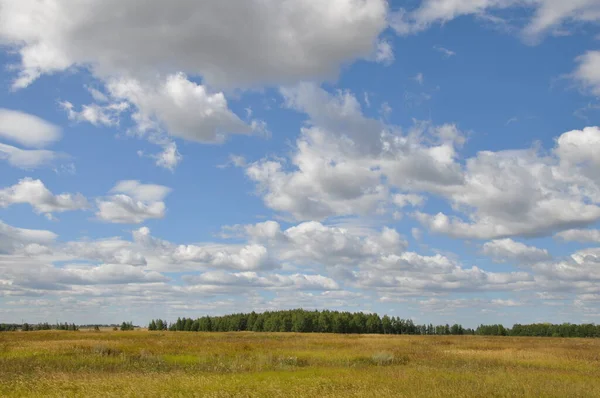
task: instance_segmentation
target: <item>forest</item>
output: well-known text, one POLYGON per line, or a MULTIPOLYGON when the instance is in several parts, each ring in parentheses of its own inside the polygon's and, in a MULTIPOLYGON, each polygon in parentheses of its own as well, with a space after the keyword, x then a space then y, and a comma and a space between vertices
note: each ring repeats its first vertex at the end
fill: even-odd
MULTIPOLYGON (((600 325, 590 324, 573 324, 569 323, 557 324, 546 323, 526 324, 516 324, 509 328, 501 324, 481 325, 474 329, 457 324, 450 325, 416 324, 410 319, 403 319, 399 317, 385 315, 381 317, 375 313, 328 311, 311 311, 297 309, 293 310, 243 313, 220 316, 206 316, 195 318, 180 317, 174 322, 158 319, 151 320, 147 327, 149 331, 231 332, 238 331, 355 334, 425 335, 468 335, 501 336, 554 337, 572 337, 589 338, 600 337, 600 325)), ((0 323, 0 332, 21 331, 54 330, 78 331, 80 329, 95 329, 106 328, 123 331, 129 331, 141 328, 130 322, 122 322, 121 324, 101 325, 97 324, 87 325, 77 325, 73 323, 61 323, 51 324, 47 323, 29 324, 0 323)))
POLYGON ((374 313, 327 311, 311 311, 296 309, 297 310, 277 311, 258 313, 241 313, 222 316, 204 316, 196 319, 190 318, 178 318, 176 322, 170 323, 160 319, 152 320, 147 327, 151 331, 163 330, 176 331, 213 332, 248 331, 261 332, 333 333, 346 334, 396 334, 419 335, 464 335, 554 337, 600 337, 600 325, 590 324, 558 324, 542 323, 525 325, 516 324, 510 329, 501 324, 487 325, 479 325, 476 329, 466 328, 459 324, 448 325, 416 324, 410 319, 403 319, 398 317, 385 315, 381 317, 374 313))

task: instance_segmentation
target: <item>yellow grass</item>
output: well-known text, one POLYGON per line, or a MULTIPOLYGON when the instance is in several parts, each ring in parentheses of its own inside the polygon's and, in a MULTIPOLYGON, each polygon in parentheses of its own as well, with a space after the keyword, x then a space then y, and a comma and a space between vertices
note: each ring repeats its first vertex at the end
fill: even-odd
POLYGON ((133 332, 92 331, 70 332, 45 331, 0 333, 0 397, 60 397, 75 396, 96 397, 117 396, 172 397, 385 397, 600 397, 600 340, 461 336, 408 336, 242 333, 133 332))

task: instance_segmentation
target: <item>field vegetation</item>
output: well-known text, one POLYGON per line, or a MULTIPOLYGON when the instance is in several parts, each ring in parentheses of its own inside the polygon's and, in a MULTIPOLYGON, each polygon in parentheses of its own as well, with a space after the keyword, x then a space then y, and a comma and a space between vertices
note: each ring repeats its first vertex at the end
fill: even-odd
POLYGON ((376 335, 302 333, 268 333, 238 332, 216 333, 197 332, 84 330, 76 331, 44 331, 0 333, 0 397, 104 397, 108 396, 183 397, 422 397, 600 397, 600 339, 464 336, 376 335))

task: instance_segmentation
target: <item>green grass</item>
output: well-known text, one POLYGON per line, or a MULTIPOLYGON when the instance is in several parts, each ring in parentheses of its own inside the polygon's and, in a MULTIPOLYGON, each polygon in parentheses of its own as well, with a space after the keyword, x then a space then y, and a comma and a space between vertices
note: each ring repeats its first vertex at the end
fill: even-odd
POLYGON ((0 397, 126 396, 183 397, 411 397, 600 397, 600 340, 461 336, 405 336, 243 333, 129 332, 66 332, 49 331, 0 333, 0 397))

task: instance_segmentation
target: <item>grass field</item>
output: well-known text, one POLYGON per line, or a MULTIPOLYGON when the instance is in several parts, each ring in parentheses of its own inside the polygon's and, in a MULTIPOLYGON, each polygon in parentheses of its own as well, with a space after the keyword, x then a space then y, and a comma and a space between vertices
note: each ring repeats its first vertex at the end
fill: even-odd
POLYGON ((461 336, 412 336, 226 333, 80 331, 76 332, 0 332, 0 396, 62 397, 75 396, 95 397, 118 396, 170 397, 405 397, 600 397, 600 340, 461 336))

